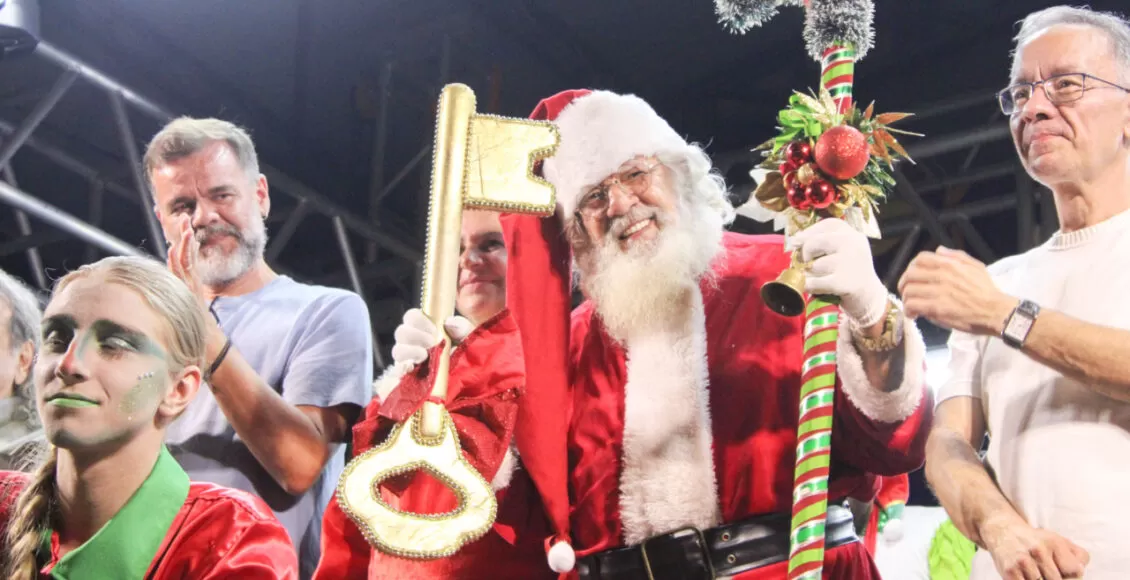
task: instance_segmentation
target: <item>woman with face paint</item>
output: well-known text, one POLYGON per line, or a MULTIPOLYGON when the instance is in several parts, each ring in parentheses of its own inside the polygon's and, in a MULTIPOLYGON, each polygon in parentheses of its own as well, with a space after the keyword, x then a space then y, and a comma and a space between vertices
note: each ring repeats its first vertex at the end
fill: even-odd
MULTIPOLYGON (((323 518, 322 559, 314 579, 366 578, 370 580, 483 578, 535 580, 557 577, 547 564, 544 541, 549 532, 537 490, 521 463, 514 433, 518 408, 522 401, 522 368, 516 327, 506 310, 507 250, 497 212, 477 210, 463 212, 460 264, 456 302, 457 315, 445 321, 444 329, 458 346, 452 356, 452 376, 460 375, 475 366, 474 378, 449 387, 447 404, 469 462, 490 482, 498 499, 498 513, 494 527, 483 537, 448 557, 431 560, 416 560, 391 556, 369 546, 355 524, 347 519, 334 500, 323 518)), ((427 378, 427 360, 435 344, 436 326, 418 309, 411 309, 395 332, 394 364, 375 384, 375 398, 354 430, 354 456, 383 441, 391 427, 416 409, 430 388, 427 378)), ((381 484, 383 499, 401 510, 418 513, 441 514, 458 507, 454 494, 433 476, 418 472, 381 484)))
POLYGON ((165 429, 191 402, 202 381, 205 322, 190 290, 154 260, 115 257, 85 266, 59 280, 43 317, 42 346, 34 370, 37 404, 49 445, 43 462, 32 475, 0 471, 0 572, 6 578, 29 580, 36 578, 192 578, 297 578, 297 560, 290 539, 269 508, 254 496, 211 484, 192 483, 163 445, 165 429))

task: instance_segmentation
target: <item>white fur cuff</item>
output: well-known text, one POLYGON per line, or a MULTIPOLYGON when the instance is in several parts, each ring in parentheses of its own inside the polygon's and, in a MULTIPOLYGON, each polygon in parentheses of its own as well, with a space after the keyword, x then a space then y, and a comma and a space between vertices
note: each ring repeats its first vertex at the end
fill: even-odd
POLYGON ((506 488, 510 485, 513 475, 519 464, 517 450, 513 442, 507 450, 495 475, 491 482, 491 488, 496 492, 506 488))
POLYGON ((402 378, 410 372, 416 366, 415 363, 408 361, 400 361, 385 369, 381 376, 373 382, 374 395, 383 403, 391 392, 398 386, 402 378))
MULTIPOLYGON (((926 386, 925 367, 925 345, 920 331, 913 320, 904 320, 902 346, 905 350, 905 364, 902 382, 896 390, 889 392, 882 392, 871 386, 863 366, 863 361, 853 341, 848 317, 841 316, 837 350, 838 371, 844 393, 856 408, 873 421, 891 423, 901 421, 912 415, 922 400, 926 386)), ((901 305, 892 298, 896 307, 901 309, 901 305)))

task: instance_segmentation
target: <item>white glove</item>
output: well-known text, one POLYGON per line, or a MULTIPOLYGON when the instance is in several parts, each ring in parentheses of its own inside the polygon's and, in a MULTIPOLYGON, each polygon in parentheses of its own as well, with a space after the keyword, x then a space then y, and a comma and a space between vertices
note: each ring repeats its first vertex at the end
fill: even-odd
MULTIPOLYGON (((414 308, 405 312, 402 324, 397 327, 394 334, 395 343, 392 349, 392 355, 394 363, 420 364, 427 360, 429 350, 439 343, 435 325, 420 309, 414 308)), ((459 316, 454 316, 447 319, 444 325, 445 330, 454 343, 459 343, 474 330, 474 325, 466 318, 459 316)))
POLYGON ((842 310, 858 327, 865 328, 877 323, 885 316, 888 300, 887 289, 876 274, 868 238, 841 219, 824 219, 788 238, 788 250, 800 248, 800 260, 811 265, 806 272, 806 292, 816 295, 833 295, 840 297, 842 310))

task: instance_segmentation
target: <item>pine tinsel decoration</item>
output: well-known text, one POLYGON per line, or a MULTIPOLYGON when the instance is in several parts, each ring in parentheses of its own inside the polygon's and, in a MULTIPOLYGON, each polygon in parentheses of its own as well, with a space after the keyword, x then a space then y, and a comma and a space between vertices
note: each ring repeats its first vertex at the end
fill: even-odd
POLYGON ((803 0, 715 0, 715 10, 720 22, 732 33, 743 34, 753 28, 761 26, 773 18, 777 13, 780 6, 803 6, 803 0))
POLYGON ((806 22, 803 34, 808 52, 813 59, 820 63, 824 51, 830 46, 841 45, 850 45, 854 48, 856 61, 863 57, 873 45, 873 31, 874 5, 872 0, 812 0, 806 12, 806 22))

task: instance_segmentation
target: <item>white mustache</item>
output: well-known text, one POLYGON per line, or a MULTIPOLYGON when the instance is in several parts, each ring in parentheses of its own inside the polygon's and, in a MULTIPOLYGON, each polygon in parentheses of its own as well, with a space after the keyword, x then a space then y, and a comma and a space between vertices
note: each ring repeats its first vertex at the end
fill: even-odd
POLYGON ((614 218, 609 225, 607 236, 615 239, 619 239, 623 232, 633 225, 644 220, 658 217, 658 211, 654 208, 641 205, 637 205, 632 207, 627 214, 614 218))

